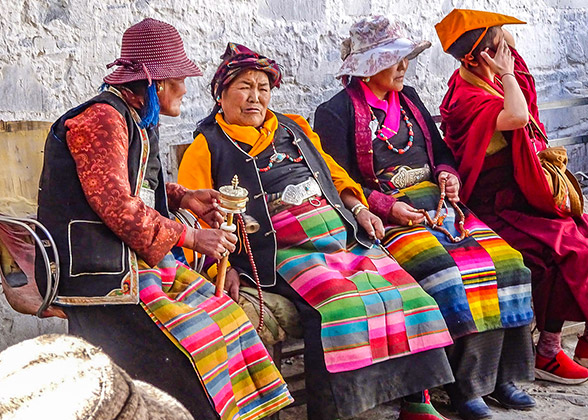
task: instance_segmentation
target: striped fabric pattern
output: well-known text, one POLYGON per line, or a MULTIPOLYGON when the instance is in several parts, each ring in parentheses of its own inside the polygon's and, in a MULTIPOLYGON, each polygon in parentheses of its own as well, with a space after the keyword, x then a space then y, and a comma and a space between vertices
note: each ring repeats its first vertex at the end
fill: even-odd
POLYGON ((309 304, 319 311, 322 319, 321 335, 326 365, 329 372, 350 371, 392 358, 449 345, 452 341, 441 314, 433 299, 391 258, 379 248, 366 249, 356 244, 347 250, 347 237, 345 227, 337 212, 323 199, 317 207, 307 202, 287 209, 273 216, 272 221, 278 239, 277 271, 309 304))
MULTIPOLYGON (((456 244, 450 242, 444 234, 421 225, 388 227, 384 243, 387 249, 405 270, 416 278, 419 283, 438 303, 454 339, 471 333, 503 328, 511 328, 529 324, 532 318, 530 273, 523 263, 521 255, 484 224, 470 211, 462 205, 465 218, 464 227, 470 231, 471 236, 456 244)), ((439 188, 434 184, 427 181, 402 190, 394 195, 398 199, 408 203, 417 208, 425 208, 433 217, 439 198, 439 188)), ((446 216, 442 225, 455 236, 458 235, 453 207, 442 210, 446 216)))
POLYGON ((214 297, 214 286, 196 273, 174 259, 170 252, 154 269, 140 261, 139 269, 140 297, 143 307, 168 338, 189 357, 216 410, 223 420, 242 420, 259 419, 277 411, 293 401, 281 376, 245 314, 227 295, 214 297))

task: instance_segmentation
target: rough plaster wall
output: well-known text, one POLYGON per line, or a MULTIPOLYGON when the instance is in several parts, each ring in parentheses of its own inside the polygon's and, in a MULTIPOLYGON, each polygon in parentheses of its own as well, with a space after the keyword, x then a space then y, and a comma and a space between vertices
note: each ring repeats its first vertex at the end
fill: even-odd
MULTIPOLYGON (((212 105, 208 85, 228 41, 240 42, 275 59, 285 67, 284 85, 273 93, 272 107, 283 112, 294 112, 309 118, 318 104, 334 95, 341 88, 333 76, 340 65, 339 46, 353 22, 368 14, 383 14, 406 23, 413 37, 432 40, 433 46, 411 63, 407 82, 416 87, 432 113, 436 114, 445 89, 445 83, 458 64, 442 51, 432 26, 454 7, 485 9, 513 15, 527 21, 528 25, 510 27, 536 79, 540 101, 554 100, 565 96, 588 96, 588 0, 405 0, 110 0, 0 0, 0 120, 54 120, 63 112, 93 95, 107 71, 104 66, 118 57, 122 32, 129 26, 146 17, 153 17, 169 22, 178 28, 185 42, 188 53, 204 71, 204 77, 188 80, 182 116, 175 119, 162 117, 162 151, 167 162, 167 145, 188 142, 196 122, 207 114, 212 105)), ((543 116, 553 136, 565 136, 588 130, 588 107, 581 107, 570 115, 551 111, 543 116)), ((577 146, 571 152, 574 169, 585 169, 588 162, 586 146, 577 146)), ((31 335, 43 330, 29 317, 27 321, 31 335)), ((6 313, 0 312, 0 329, 5 331, 6 313)), ((47 329, 62 329, 63 325, 50 324, 47 329)))
MULTIPOLYGON (((383 14, 406 23, 413 37, 432 40, 433 46, 412 62, 407 81, 416 87, 433 113, 437 113, 447 80, 457 63, 441 50, 433 25, 454 7, 494 10, 513 15, 527 21, 528 25, 510 27, 536 78, 541 102, 571 95, 588 96, 587 58, 588 54, 588 0, 419 0, 409 1, 387 0, 136 0, 0 0, 0 115, 3 120, 53 120, 65 110, 91 96, 107 72, 104 66, 118 56, 122 32, 130 25, 148 16, 164 20, 176 26, 184 38, 188 53, 202 68, 205 77, 189 80, 182 116, 176 119, 163 118, 162 140, 165 144, 187 142, 197 120, 205 116, 212 104, 208 84, 228 40, 240 42, 276 59, 285 67, 284 87, 274 92, 272 106, 277 110, 295 112, 309 118, 317 105, 338 91, 339 83, 332 76, 340 65, 339 44, 354 21, 371 13, 383 14)), ((545 116, 550 132, 557 135, 570 135, 579 123, 587 129, 586 108, 575 111, 578 121, 571 121, 554 111, 545 116)))

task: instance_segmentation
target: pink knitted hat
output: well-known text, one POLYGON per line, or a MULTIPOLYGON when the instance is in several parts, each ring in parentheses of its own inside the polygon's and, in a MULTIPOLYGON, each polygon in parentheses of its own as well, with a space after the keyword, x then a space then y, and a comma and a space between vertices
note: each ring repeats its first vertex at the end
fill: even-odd
POLYGON ((104 78, 104 82, 113 85, 117 85, 139 80, 148 80, 149 84, 154 80, 189 77, 202 75, 201 71, 187 56, 185 52, 183 42, 177 30, 172 25, 151 18, 147 18, 127 29, 123 35, 120 58, 107 65, 107 69, 118 65, 116 70, 104 78))

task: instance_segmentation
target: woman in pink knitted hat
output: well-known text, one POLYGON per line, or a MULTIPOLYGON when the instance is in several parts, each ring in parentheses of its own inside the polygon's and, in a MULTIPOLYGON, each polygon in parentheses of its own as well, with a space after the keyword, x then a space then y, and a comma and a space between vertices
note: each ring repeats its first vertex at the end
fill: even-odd
MULTIPOLYGON (((120 57, 107 67, 119 66, 103 80, 102 93, 66 113, 54 123, 47 139, 40 185, 38 219, 52 232, 59 251, 61 275, 56 304, 62 305, 69 319, 69 331, 102 348, 133 377, 152 383, 175 397, 198 419, 217 419, 261 418, 280 409, 292 400, 282 379, 243 311, 228 296, 214 297, 214 286, 176 259, 170 250, 182 246, 218 259, 235 250, 236 237, 217 228, 223 220, 217 206, 218 193, 212 190, 189 190, 176 184, 165 183, 159 154, 158 115, 178 116, 185 89, 184 78, 202 75, 200 70, 186 55, 181 37, 172 25, 152 19, 146 19, 124 32, 120 57), (198 230, 188 228, 170 218, 169 211, 180 207, 190 209, 214 229, 198 230)), ((41 279, 42 267, 38 260, 36 277, 41 279)))

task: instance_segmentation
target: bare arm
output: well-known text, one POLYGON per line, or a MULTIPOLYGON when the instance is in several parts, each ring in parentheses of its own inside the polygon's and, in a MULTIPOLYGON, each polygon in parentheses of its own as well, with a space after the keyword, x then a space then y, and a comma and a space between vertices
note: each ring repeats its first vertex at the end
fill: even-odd
POLYGON ((487 51, 483 51, 481 55, 493 72, 501 77, 504 91, 504 108, 499 114, 497 118, 496 127, 496 131, 505 131, 514 130, 526 126, 529 120, 527 103, 514 75, 514 58, 511 53, 506 40, 504 40, 498 47, 495 57, 491 57, 487 51))

